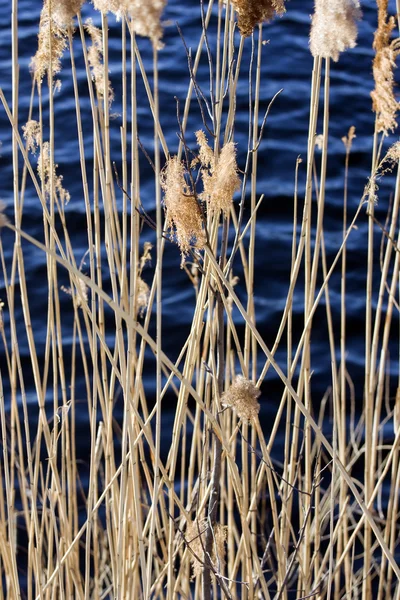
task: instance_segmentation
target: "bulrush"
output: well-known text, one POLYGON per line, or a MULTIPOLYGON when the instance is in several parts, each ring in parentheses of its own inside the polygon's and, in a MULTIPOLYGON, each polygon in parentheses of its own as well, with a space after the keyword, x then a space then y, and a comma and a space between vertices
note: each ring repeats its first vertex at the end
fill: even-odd
POLYGON ((360 5, 358 0, 315 0, 315 10, 312 19, 312 23, 310 35, 310 49, 313 56, 319 56, 325 58, 331 58, 336 62, 339 58, 340 53, 355 46, 358 32, 357 22, 362 16, 360 5))
POLYGON ((222 211, 225 217, 229 216, 229 212, 232 205, 234 192, 240 188, 240 180, 238 176, 238 172, 235 146, 233 142, 229 142, 223 147, 217 160, 215 160, 214 155, 208 144, 207 140, 203 131, 198 131, 196 134, 197 141, 200 148, 199 159, 202 166, 201 170, 203 185, 203 192, 200 196, 200 199, 206 202, 209 210, 213 212, 217 212, 222 211))
POLYGON ((394 131, 397 127, 396 114, 399 107, 399 103, 395 98, 393 89, 394 83, 394 79, 393 70, 395 66, 395 60, 400 52, 400 39, 391 40, 391 34, 395 26, 395 21, 394 17, 388 18, 387 12, 388 0, 377 0, 378 8, 378 27, 375 33, 373 46, 376 52, 373 64, 373 73, 375 84, 375 88, 371 93, 373 104, 373 109, 377 114, 377 127, 378 131, 388 135, 389 131, 394 131))
POLYGON ((254 383, 241 375, 238 375, 228 390, 224 392, 221 398, 221 401, 223 405, 231 407, 243 421, 250 421, 257 417, 260 409, 260 405, 257 401, 261 393, 254 383))
POLYGON ((250 36, 258 23, 272 19, 275 14, 283 14, 285 10, 284 0, 232 0, 232 3, 235 9, 238 13, 238 24, 241 34, 245 37, 250 36))
POLYGON ((197 248, 203 248, 206 241, 205 234, 203 228, 203 221, 201 211, 197 201, 186 182, 185 177, 185 167, 177 157, 174 157, 169 159, 162 173, 161 184, 164 191, 164 201, 166 212, 166 219, 165 226, 172 231, 175 227, 177 241, 183 256, 187 253, 195 240, 197 248))
POLYGON ((104 76, 104 68, 102 63, 103 55, 103 42, 102 31, 94 25, 91 19, 87 19, 85 26, 86 31, 89 33, 92 43, 88 48, 88 59, 91 70, 92 78, 95 84, 97 92, 100 98, 104 98, 104 93, 106 86, 109 104, 111 104, 114 98, 114 93, 109 78, 105 83, 104 76))

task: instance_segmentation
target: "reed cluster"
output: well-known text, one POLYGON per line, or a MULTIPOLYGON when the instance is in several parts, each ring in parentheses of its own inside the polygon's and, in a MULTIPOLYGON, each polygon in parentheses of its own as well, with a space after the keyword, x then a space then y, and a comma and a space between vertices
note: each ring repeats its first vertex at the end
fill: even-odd
POLYGON ((18 0, 12 0, 12 100, 0 89, 1 108, 9 123, 10 151, 2 154, 12 167, 13 205, 0 203, 0 252, 3 294, 0 301, 1 370, 0 375, 0 599, 158 600, 226 598, 232 600, 311 598, 377 600, 399 598, 400 368, 391 350, 400 348, 398 331, 400 252, 399 211, 399 143, 386 142, 397 126, 398 103, 394 89, 394 67, 399 48, 396 19, 388 13, 388 0, 378 0, 371 90, 375 121, 369 182, 350 205, 348 187, 357 132, 347 124, 343 132, 343 212, 335 253, 328 255, 325 243, 329 225, 323 210, 331 192, 329 174, 331 69, 344 51, 355 46, 361 12, 358 0, 316 0, 308 42, 313 56, 308 139, 303 158, 290 165, 282 152, 282 173, 293 173, 293 212, 286 217, 292 228, 286 298, 276 298, 273 285, 262 291, 280 315, 267 329, 275 334, 267 343, 256 307, 261 281, 275 259, 262 248, 259 212, 264 200, 258 179, 267 119, 274 119, 276 95, 267 101, 261 94, 266 42, 278 16, 292 9, 296 0, 209 0, 198 4, 198 46, 190 50, 180 30, 188 64, 186 97, 160 103, 160 90, 169 90, 168 74, 160 66, 167 9, 167 0, 93 0, 93 6, 79 0, 44 0, 32 62, 32 90, 28 115, 18 94, 29 74, 20 66, 18 0), (348 309, 349 245, 359 227, 364 229, 364 260, 357 273, 367 291, 361 312, 365 330, 363 381, 352 379, 348 309), (76 111, 67 131, 73 131, 79 166, 73 180, 61 160, 64 141, 57 133, 68 93, 76 111), (314 372, 316 339, 326 340, 326 394, 316 393, 314 372), (236 135, 243 120, 237 91, 243 81, 249 88, 248 140, 236 135), (34 201, 41 210, 40 228, 30 231, 28 216, 34 201), (169 327, 171 305, 176 315, 190 315, 189 322, 169 327), (169 110, 176 120, 177 137, 166 135, 169 110), (119 59, 111 52, 110 34, 121 39, 119 59), (39 263, 43 279, 33 280, 29 269, 39 263), (378 220, 377 205, 387 207, 386 223, 378 220), (206 87, 199 74, 204 66, 210 74, 206 87), (170 298, 171 282, 183 292, 170 298), (257 252, 263 253, 263 269, 257 268, 257 252))

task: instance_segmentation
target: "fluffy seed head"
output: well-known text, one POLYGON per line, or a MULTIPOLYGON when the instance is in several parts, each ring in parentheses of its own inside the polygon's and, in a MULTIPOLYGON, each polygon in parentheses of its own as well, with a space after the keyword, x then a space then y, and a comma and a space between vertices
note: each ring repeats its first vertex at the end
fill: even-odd
POLYGON ((179 161, 177 157, 169 159, 162 173, 161 184, 164 191, 164 201, 166 212, 166 218, 165 227, 176 231, 176 238, 183 256, 187 254, 194 241, 198 248, 203 248, 206 240, 203 228, 203 223, 201 211, 195 196, 191 191, 185 180, 185 166, 179 161))
POLYGON ((234 142, 229 142, 223 147, 217 160, 215 161, 214 155, 203 132, 198 130, 196 137, 200 148, 199 157, 202 167, 201 171, 203 186, 203 193, 199 196, 201 200, 206 202, 209 210, 213 212, 223 212, 225 217, 228 216, 233 200, 233 195, 240 187, 240 180, 237 173, 236 151, 234 142))
MULTIPOLYGON (((207 518, 202 520, 194 521, 187 525, 186 536, 186 541, 191 551, 191 559, 193 570, 193 578, 202 574, 204 559, 203 558, 206 533, 208 526, 207 518)), ((225 563, 225 547, 227 532, 226 526, 216 525, 214 528, 213 537, 214 541, 211 559, 218 572, 225 563)))
POLYGON ((336 62, 339 58, 339 54, 347 49, 355 46, 358 32, 357 25, 357 21, 361 18, 362 14, 360 8, 359 0, 315 0, 315 10, 312 19, 312 23, 310 35, 310 49, 313 56, 318 56, 326 58, 331 58, 336 62))
POLYGON ((375 88, 371 93, 374 111, 377 115, 377 129, 386 135, 397 128, 397 122, 396 118, 399 107, 399 103, 394 96, 394 76, 393 71, 396 65, 395 61, 400 52, 400 40, 398 39, 391 41, 391 34, 395 26, 395 21, 393 17, 388 18, 387 12, 388 0, 378 0, 378 27, 375 33, 373 46, 376 52, 373 64, 373 73, 375 84, 375 88))
POLYGON ((103 99, 106 92, 110 106, 114 98, 114 93, 109 79, 105 80, 104 73, 104 67, 102 63, 103 55, 103 40, 102 31, 94 25, 91 19, 86 19, 85 28, 91 39, 92 43, 88 48, 88 60, 91 70, 92 77, 99 97, 103 99))
POLYGON ((147 283, 140 277, 138 277, 137 286, 137 293, 136 297, 137 303, 137 309, 140 316, 143 316, 148 306, 149 299, 150 293, 150 289, 147 283))
POLYGON ((46 73, 54 78, 56 74, 60 72, 61 68, 61 59, 67 44, 66 36, 67 32, 65 28, 60 26, 54 19, 51 4, 51 0, 45 0, 41 14, 40 19, 38 39, 38 49, 31 61, 31 67, 37 82, 42 83, 44 77, 46 73))
POLYGON ((52 17, 56 24, 61 28, 66 27, 66 28, 72 26, 74 17, 80 11, 81 7, 85 0, 59 0, 55 2, 53 0, 52 7, 52 17))
POLYGON ((124 5, 126 11, 132 19, 131 23, 134 30, 138 35, 150 38, 154 46, 158 48, 162 47, 161 41, 162 35, 161 17, 167 2, 166 0, 125 0, 124 5))
POLYGON ((222 404, 231 407, 243 421, 250 421, 256 418, 259 412, 260 408, 258 401, 260 394, 260 390, 255 386, 253 382, 240 375, 238 375, 228 390, 224 392, 221 398, 222 404))
POLYGON ((35 155, 36 151, 40 144, 40 138, 41 130, 39 122, 31 119, 27 122, 25 126, 22 126, 23 132, 23 136, 27 143, 27 150, 32 152, 35 155))
POLYGON ((283 14, 285 10, 284 0, 232 0, 233 5, 238 14, 238 25, 241 33, 245 38, 251 35, 256 25, 265 21, 271 20, 275 14, 283 14))
POLYGON ((62 182, 63 178, 62 175, 57 175, 56 171, 59 165, 53 163, 53 168, 52 168, 50 156, 50 147, 49 142, 44 142, 38 158, 38 165, 37 170, 45 192, 49 198, 51 191, 51 185, 53 185, 53 190, 58 196, 62 204, 68 203, 70 199, 70 195, 68 191, 63 188, 62 182))

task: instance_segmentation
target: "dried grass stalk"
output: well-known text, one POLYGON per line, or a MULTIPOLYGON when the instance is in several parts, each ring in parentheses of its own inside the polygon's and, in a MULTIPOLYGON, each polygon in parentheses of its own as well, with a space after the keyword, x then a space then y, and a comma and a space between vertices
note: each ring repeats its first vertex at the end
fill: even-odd
POLYGON ((283 14, 285 11, 285 7, 284 0, 232 0, 233 5, 238 14, 238 25, 241 33, 245 38, 251 35, 256 25, 265 21, 271 20, 275 14, 283 14))
POLYGON ((185 178, 185 166, 179 161, 177 157, 172 157, 167 163, 163 171, 161 182, 164 193, 164 201, 166 212, 166 219, 165 226, 171 230, 171 233, 175 228, 177 241, 183 256, 187 254, 194 242, 197 248, 204 248, 206 238, 203 227, 203 220, 200 208, 195 196, 187 184, 185 178))
POLYGON ((203 185, 203 192, 200 196, 200 199, 206 202, 209 210, 213 212, 218 212, 222 211, 225 217, 228 217, 233 201, 233 194, 239 189, 241 184, 238 174, 238 169, 236 159, 236 151, 234 142, 229 142, 223 147, 217 160, 215 160, 214 155, 208 144, 207 140, 203 131, 198 131, 196 134, 197 141, 200 148, 199 157, 202 166, 201 170, 203 185))
POLYGON ((373 46, 376 52, 373 64, 373 73, 375 84, 375 88, 371 93, 373 105, 373 109, 377 114, 377 130, 387 135, 391 131, 393 132, 397 127, 396 115, 399 108, 399 104, 394 95, 394 76, 393 71, 395 67, 395 61, 400 51, 400 40, 398 39, 391 41, 391 34, 395 26, 395 21, 394 17, 388 18, 387 10, 388 4, 388 0, 378 0, 378 27, 375 33, 373 46))
POLYGON ((355 46, 358 33, 357 21, 362 17, 359 0, 315 0, 315 10, 312 19, 312 23, 310 35, 310 50, 313 56, 320 56, 324 58, 331 58, 335 61, 338 61, 340 53, 355 46))

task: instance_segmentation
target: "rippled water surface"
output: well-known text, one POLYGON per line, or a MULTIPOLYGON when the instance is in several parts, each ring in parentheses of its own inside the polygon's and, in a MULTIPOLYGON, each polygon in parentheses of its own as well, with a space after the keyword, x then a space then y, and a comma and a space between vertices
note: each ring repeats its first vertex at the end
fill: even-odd
MULTIPOLYGON (((306 157, 312 59, 308 49, 308 35, 313 2, 309 0, 290 0, 286 15, 263 28, 266 43, 263 48, 261 90, 261 108, 263 113, 276 91, 284 89, 273 105, 260 148, 257 194, 266 196, 258 216, 255 301, 259 328, 269 344, 274 340, 287 293, 292 233, 295 158, 306 157)), ((344 147, 341 139, 354 124, 357 134, 352 155, 349 185, 349 216, 353 215, 361 198, 370 166, 374 118, 371 108, 372 70, 372 42, 376 16, 375 2, 369 0, 363 3, 364 18, 361 24, 358 46, 342 55, 339 63, 332 64, 331 79, 330 131, 325 240, 328 262, 332 261, 340 245, 342 226, 344 147)), ((186 55, 176 25, 180 26, 188 47, 196 50, 201 31, 199 1, 170 0, 165 15, 164 49, 159 53, 161 122, 171 154, 178 148, 175 95, 183 106, 189 83, 186 55)), ((63 85, 55 97, 56 159, 71 197, 67 210, 69 229, 78 262, 87 250, 86 223, 81 183, 72 84, 68 53, 66 53, 60 78, 63 85)), ((358 394, 363 395, 359 377, 363 370, 363 324, 366 254, 366 217, 362 215, 348 243, 348 307, 349 329, 348 359, 350 373, 358 384, 358 394)), ((183 271, 179 269, 180 257, 173 245, 166 248, 164 267, 163 309, 164 321, 164 350, 175 358, 187 335, 193 308, 193 291, 183 271)), ((30 60, 36 50, 40 2, 21 0, 19 4, 19 35, 20 77, 19 127, 28 119, 31 89, 30 60)), ((121 84, 120 43, 120 24, 109 16, 110 76, 115 92, 111 135, 116 164, 120 167, 121 84)), ((40 293, 42 281, 46 291, 46 270, 43 255, 30 247, 26 256, 32 315, 36 339, 44 345, 40 332, 45 322, 44 315, 48 292, 40 293)), ((239 164, 243 169, 247 150, 249 71, 251 39, 246 42, 238 94, 235 139, 237 143, 239 164)), ((314 394, 317 402, 332 379, 325 324, 320 333, 317 327, 313 339, 314 394)), ((5 112, 0 109, 1 169, 1 195, 12 212, 12 168, 10 128, 5 112)), ((0 11, 0 42, 1 86, 11 103, 11 43, 9 2, 3 1, 4 10, 0 11)), ((88 94, 78 32, 74 42, 77 60, 87 159, 92 157, 92 136, 88 94)), ((42 235, 42 211, 32 186, 28 185, 25 202, 23 229, 40 239, 42 235)), ((152 151, 153 127, 143 86, 139 85, 139 134, 143 145, 152 151)), ((154 191, 151 170, 142 159, 142 203, 151 216, 154 209, 154 191)), ((194 101, 188 125, 188 144, 194 144, 194 132, 203 125, 194 101)), ((263 415, 273 410, 277 399, 272 372, 266 382, 268 401, 263 404, 263 415)), ((384 220, 389 200, 389 181, 382 184, 377 212, 379 219, 384 220)), ((334 319, 337 327, 340 281, 338 273, 332 278, 331 297, 334 319)), ((152 53, 148 40, 140 40, 139 45, 147 71, 151 73, 152 53)), ((197 80, 208 93, 208 65, 204 54, 197 80)), ((299 177, 299 201, 304 196, 305 164, 303 160, 299 177)), ((7 232, 2 235, 7 257, 11 258, 12 236, 7 232)), ((83 18, 91 16, 98 25, 99 18, 90 5, 85 5, 83 18)), ((21 351, 24 364, 30 363, 28 349, 21 339, 21 351)), ((299 288, 297 325, 301 325, 302 297, 299 288)), ((62 296, 62 311, 71 311, 70 298, 62 296)), ((66 328, 64 347, 67 359, 71 341, 66 328)), ((211 49, 215 51, 215 40, 210 32, 211 49)), ((285 356, 278 353, 278 359, 285 366, 285 356)), ((149 230, 147 239, 153 239, 153 233, 149 230)), ((0 283, 0 298, 5 295, 0 283)), ((37 103, 33 112, 37 117, 37 103)))

